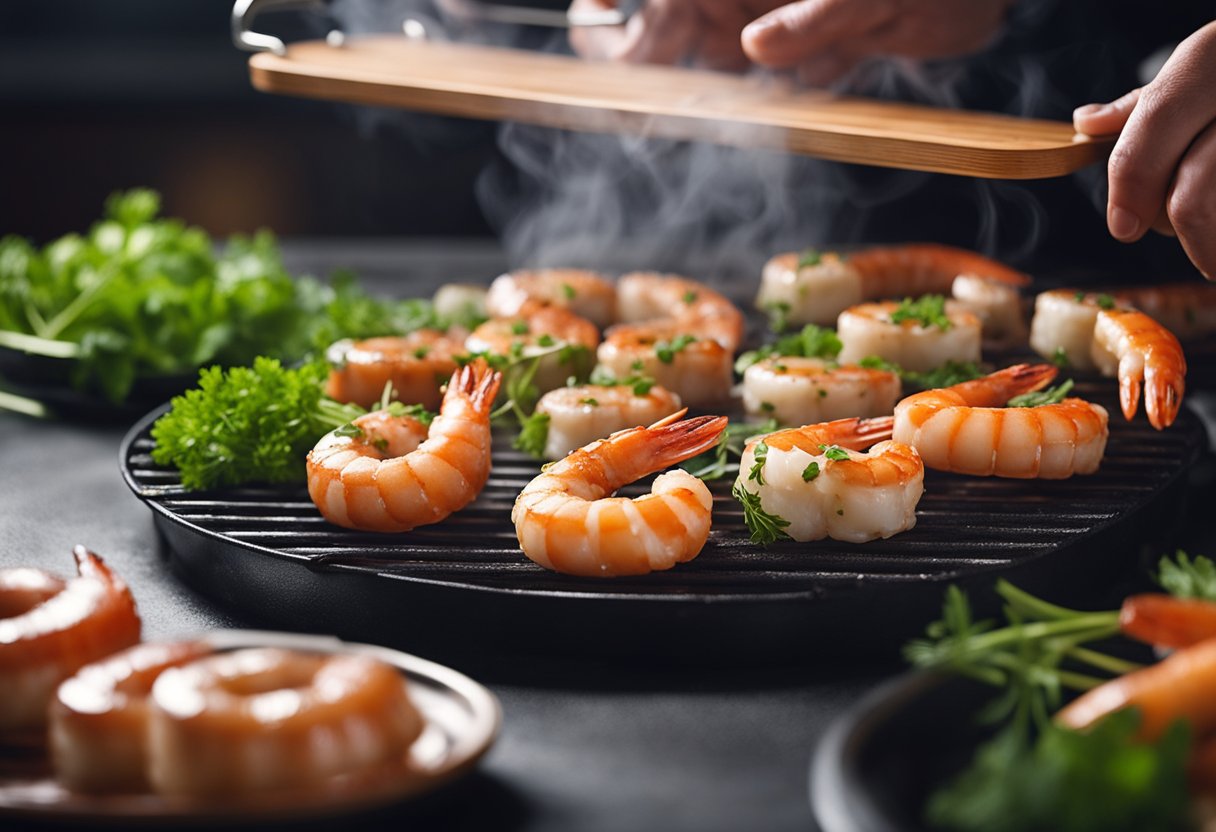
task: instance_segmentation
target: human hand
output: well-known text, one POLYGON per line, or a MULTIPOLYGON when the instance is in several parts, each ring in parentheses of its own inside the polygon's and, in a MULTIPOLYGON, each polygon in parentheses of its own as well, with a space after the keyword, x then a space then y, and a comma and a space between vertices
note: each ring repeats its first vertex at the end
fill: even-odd
POLYGON ((1074 129, 1088 135, 1120 134, 1108 162, 1109 193, 1106 222, 1112 235, 1123 242, 1135 242, 1151 228, 1177 237, 1190 259, 1209 280, 1216 280, 1216 96, 1216 22, 1200 29, 1179 45, 1152 82, 1110 103, 1085 105, 1074 112, 1074 129))
POLYGON ((1002 30, 1006 12, 1015 0, 819 0, 800 0, 782 5, 749 24, 742 32, 743 51, 756 63, 775 68, 795 68, 802 82, 820 86, 836 80, 860 61, 870 57, 893 56, 920 59, 954 58, 982 50, 1002 30))
MULTIPOLYGON (((687 61, 695 65, 713 69, 742 70, 750 64, 739 39, 744 27, 759 16, 781 5, 784 0, 647 0, 624 27, 588 27, 571 29, 570 44, 582 57, 640 63, 678 64, 687 61)), ((615 0, 572 0, 571 11, 596 12, 617 7, 615 0)))

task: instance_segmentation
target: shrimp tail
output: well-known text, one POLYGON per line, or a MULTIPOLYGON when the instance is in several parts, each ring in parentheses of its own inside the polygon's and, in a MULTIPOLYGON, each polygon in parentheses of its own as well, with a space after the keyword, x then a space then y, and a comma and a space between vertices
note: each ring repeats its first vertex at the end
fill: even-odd
POLYGON ((1164 594, 1151 593, 1131 596, 1124 600, 1120 613, 1120 628, 1125 635, 1155 646, 1176 649, 1185 648, 1211 638, 1216 638, 1216 604, 1206 601, 1178 598, 1164 594))
MULTIPOLYGON (((1130 359, 1120 363, 1119 376, 1119 394, 1121 410, 1127 420, 1132 420, 1136 415, 1141 394, 1141 380, 1139 371, 1135 370, 1126 371, 1123 365, 1133 363, 1130 359)), ((1145 406, 1153 410, 1153 403, 1149 402, 1145 406)))
POLYGON ((445 403, 451 395, 470 404, 478 415, 488 416, 492 408, 502 380, 502 373, 491 369, 483 359, 478 360, 458 369, 449 382, 448 391, 445 395, 445 403))
POLYGON ((840 426, 840 432, 844 437, 839 444, 858 450, 870 447, 878 442, 891 439, 893 431, 894 420, 892 416, 873 418, 853 418, 841 420, 831 424, 840 426))
POLYGON ((671 416, 652 427, 639 429, 646 431, 653 444, 649 448, 653 470, 661 470, 693 457, 715 446, 728 423, 727 417, 707 415, 670 423, 671 416))
POLYGON ((84 546, 77 543, 73 548, 73 555, 76 561, 78 574, 83 578, 95 579, 115 588, 118 592, 124 595, 129 595, 126 585, 105 563, 99 556, 84 546))
MULTIPOLYGON (((1185 389, 1184 374, 1171 378, 1171 374, 1158 371, 1151 362, 1146 369, 1145 380, 1145 403, 1147 415, 1154 428, 1161 430, 1173 424, 1179 412, 1185 389)), ((1133 397, 1133 416, 1135 409, 1133 397)))
POLYGON ((688 409, 685 407, 666 416, 650 425, 648 429, 655 429, 665 427, 678 421, 687 413, 688 409))

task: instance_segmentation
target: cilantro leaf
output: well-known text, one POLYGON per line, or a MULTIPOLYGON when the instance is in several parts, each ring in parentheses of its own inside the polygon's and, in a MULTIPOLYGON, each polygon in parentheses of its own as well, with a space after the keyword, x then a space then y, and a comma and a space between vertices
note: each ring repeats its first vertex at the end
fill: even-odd
POLYGON ((549 414, 535 412, 523 420, 518 434, 512 444, 514 448, 539 459, 544 457, 545 448, 549 432, 550 420, 549 414))
POLYGON ((821 443, 819 447, 827 459, 833 461, 844 461, 850 458, 848 451, 835 444, 828 446, 821 443))
POLYGON ((811 461, 804 469, 801 475, 804 482, 810 482, 816 479, 820 473, 820 467, 817 461, 811 461))

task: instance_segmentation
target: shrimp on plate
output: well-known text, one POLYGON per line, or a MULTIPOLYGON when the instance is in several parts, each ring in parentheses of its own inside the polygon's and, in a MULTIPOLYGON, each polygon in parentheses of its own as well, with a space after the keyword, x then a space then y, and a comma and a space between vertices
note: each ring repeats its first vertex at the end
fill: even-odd
POLYGON ((80 545, 73 550, 79 576, 65 581, 37 570, 25 568, 0 570, 0 731, 40 727, 46 723, 48 706, 59 683, 84 665, 139 641, 141 624, 131 593, 123 581, 95 554, 80 545))
POLYGON ((659 385, 650 386, 643 392, 630 385, 582 385, 558 388, 543 395, 536 406, 536 412, 549 416, 548 433, 544 453, 545 459, 559 460, 571 451, 623 429, 640 424, 650 424, 682 408, 679 396, 659 385))
POLYGON ((969 304, 982 319, 993 320, 997 332, 1015 325, 1021 314, 1017 290, 1030 284, 1029 276, 976 253, 938 244, 910 244, 870 248, 846 255, 814 250, 779 254, 764 267, 756 306, 764 310, 780 304, 790 323, 831 325, 842 311, 867 301, 956 291, 955 298, 969 304), (1012 291, 979 288, 979 283, 1007 285, 1012 291), (961 276, 974 279, 958 284, 955 279, 961 276))
POLYGON ((1078 369, 1096 369, 1105 376, 1118 376, 1121 410, 1128 421, 1135 417, 1143 387, 1147 415, 1152 426, 1160 430, 1174 423, 1185 392, 1186 361, 1182 346, 1172 332, 1144 312, 1120 306, 1113 296, 1070 290, 1054 290, 1040 294, 1036 300, 1030 342, 1032 348, 1044 357, 1060 358, 1078 369))
POLYGON ((529 300, 515 316, 490 319, 475 329, 465 341, 465 349, 473 354, 486 353, 507 357, 537 356, 538 364, 532 382, 541 393, 563 386, 570 377, 584 377, 590 370, 591 358, 600 340, 598 330, 593 323, 563 308, 529 300))
POLYGON ((891 414, 901 391, 901 380, 896 372, 853 365, 842 365, 816 358, 793 356, 772 356, 749 366, 744 372, 742 385, 743 401, 746 412, 753 415, 770 416, 785 425, 815 424, 850 417, 877 417, 891 414))
POLYGON ((1017 365, 975 380, 945 388, 925 391, 905 398, 895 406, 894 439, 915 446, 928 468, 978 476, 1056 479, 1096 472, 1103 456, 1108 434, 1108 415, 1106 409, 1078 398, 1066 398, 1057 403, 1028 407, 1005 407, 1012 398, 1044 387, 1055 377, 1057 369, 1050 365, 1017 365))
POLYGON ((926 295, 914 302, 910 300, 866 303, 847 309, 840 314, 837 324, 837 333, 843 345, 838 360, 843 364, 854 364, 869 356, 878 356, 911 371, 928 372, 948 362, 978 362, 981 357, 981 324, 979 318, 955 302, 946 300, 941 295, 926 295))
POLYGON ((519 315, 530 301, 564 308, 602 329, 615 322, 617 302, 616 289, 612 282, 599 273, 587 270, 558 268, 514 271, 501 275, 492 282, 486 300, 486 309, 491 316, 509 318, 519 315))
POLYGON ((797 541, 832 539, 857 543, 888 537, 915 527, 915 508, 923 492, 924 467, 915 448, 890 440, 893 420, 889 417, 868 420, 851 418, 780 431, 750 442, 744 451, 733 493, 746 507, 750 499, 756 508, 772 516, 787 537, 797 541))
POLYGON ((372 407, 380 400, 386 385, 391 382, 397 400, 433 409, 440 403, 442 386, 457 368, 456 356, 464 354, 463 339, 430 329, 422 329, 405 336, 388 336, 355 341, 347 339, 336 342, 326 352, 331 367, 325 395, 340 402, 357 404, 365 408, 372 407))
POLYGON ((307 476, 309 495, 327 520, 343 527, 375 532, 403 532, 425 524, 436 523, 473 501, 484 487, 490 472, 491 429, 489 415, 502 378, 500 373, 490 370, 482 360, 459 369, 450 380, 438 415, 428 427, 409 415, 394 415, 389 411, 377 411, 354 420, 352 429, 339 429, 324 436, 307 456, 307 476))
POLYGON ((149 692, 157 677, 165 670, 211 654, 214 649, 202 642, 177 642, 173 643, 142 643, 86 666, 61 684, 51 705, 49 735, 50 750, 58 780, 70 790, 87 793, 143 792, 148 790, 146 741, 149 692))
POLYGON ((168 795, 219 796, 312 785, 337 775, 354 773, 389 765, 404 765, 408 750, 425 725, 408 695, 405 680, 396 669, 376 659, 360 655, 323 655, 273 648, 252 648, 214 655, 162 671, 153 684, 148 705, 148 774, 155 791, 168 795))
POLYGON ((678 463, 715 446, 728 421, 725 417, 705 416, 679 421, 682 410, 652 425, 624 430, 577 450, 548 467, 522 490, 511 513, 521 547, 527 558, 550 570, 586 577, 638 575, 669 568, 698 556, 710 530, 712 496, 702 481, 680 469, 657 476, 647 494, 633 499, 609 496, 618 489, 642 477, 678 463))

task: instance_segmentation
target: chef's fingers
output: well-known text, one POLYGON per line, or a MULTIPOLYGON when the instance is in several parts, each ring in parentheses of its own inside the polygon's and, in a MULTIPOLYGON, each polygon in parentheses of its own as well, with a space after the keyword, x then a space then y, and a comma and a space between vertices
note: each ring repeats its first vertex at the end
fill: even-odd
POLYGON ((898 4, 893 0, 875 0, 868 2, 853 0, 799 0, 769 12, 751 23, 743 30, 742 43, 744 51, 756 63, 773 67, 795 67, 826 51, 859 38, 887 24, 896 14, 898 4))
MULTIPOLYGON (((647 0, 641 10, 632 16, 623 27, 574 27, 570 33, 571 46, 582 56, 595 59, 668 64, 678 63, 692 53, 700 37, 699 16, 691 0, 647 0)), ((574 0, 570 10, 599 11, 616 7, 616 3, 609 0, 574 0)))
POLYGON ((854 67, 859 60, 856 56, 845 55, 834 51, 830 51, 813 56, 796 67, 796 75, 799 82, 808 86, 821 87, 826 87, 842 77, 854 67))
POLYGON ((1079 133, 1091 136, 1101 136, 1118 134, 1122 130, 1139 100, 1142 88, 1136 88, 1113 102, 1088 104, 1075 109, 1073 113, 1074 129, 1079 133))
POLYGON ((713 69, 732 70, 743 70, 750 63, 741 46, 741 33, 744 27, 753 17, 743 3, 736 0, 729 2, 722 0, 698 0, 697 7, 700 17, 701 39, 695 54, 696 65, 713 69))
MULTIPOLYGON (((1170 184, 1189 146, 1216 118, 1216 105, 1211 94, 1211 79, 1216 76, 1216 24, 1209 24, 1181 43, 1154 80, 1143 89, 1112 152, 1108 165, 1109 192, 1107 220, 1111 235, 1129 243, 1143 236, 1165 206, 1170 184)), ((1171 221, 1175 229, 1182 233, 1171 211, 1171 221)))
POLYGON ((1208 280, 1216 280, 1216 122, 1209 125, 1192 143, 1178 168, 1167 202, 1169 220, 1188 256, 1208 280))

